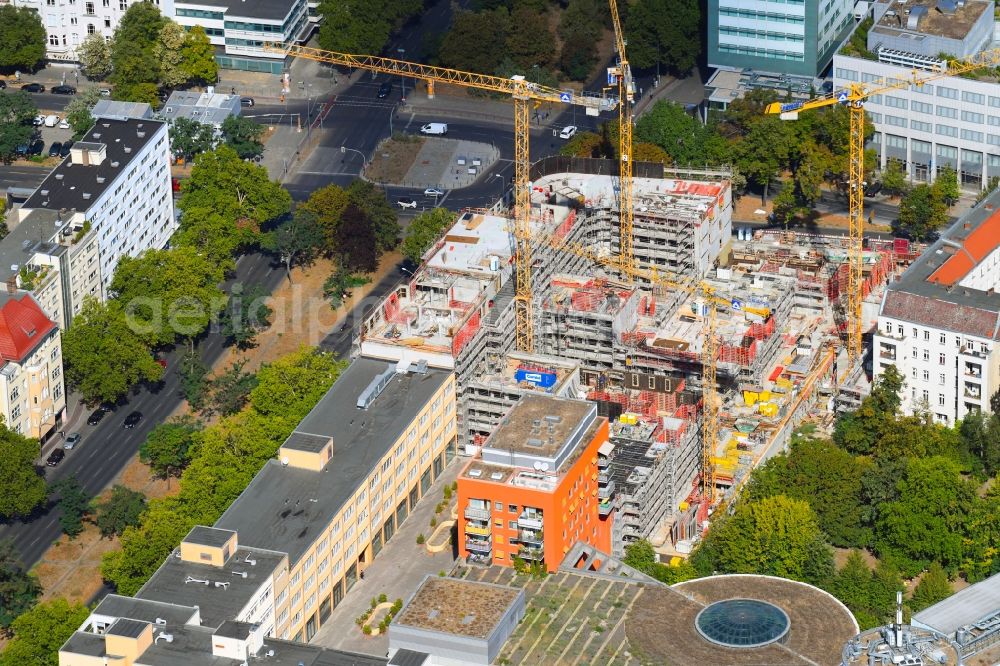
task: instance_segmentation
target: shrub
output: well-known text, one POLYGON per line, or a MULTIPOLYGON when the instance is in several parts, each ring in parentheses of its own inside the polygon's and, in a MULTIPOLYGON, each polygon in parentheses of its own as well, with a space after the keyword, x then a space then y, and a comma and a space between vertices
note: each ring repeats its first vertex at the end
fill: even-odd
POLYGON ((371 635, 372 631, 371 627, 368 625, 364 625, 362 629, 363 633, 366 635, 371 635))
POLYGON ((445 486, 443 491, 443 495, 446 500, 450 500, 452 496, 452 491, 450 486, 445 486))
POLYGON ((378 598, 378 603, 383 603, 387 602, 387 596, 385 593, 381 593, 378 598))
POLYGON ((371 609, 373 609, 377 606, 378 602, 378 600, 376 597, 372 597, 370 604, 371 609))
POLYGON ((416 540, 417 545, 421 545, 425 543, 425 537, 422 533, 417 535, 416 540))
POLYGON ((435 517, 432 517, 430 520, 430 527, 432 528, 436 527, 437 523, 437 521, 435 517))
POLYGON ((386 628, 386 624, 384 620, 379 623, 378 627, 380 631, 380 634, 384 632, 386 628))
POLYGON ((446 576, 446 572, 444 570, 440 570, 438 573, 439 578, 440 577, 444 577, 446 576))

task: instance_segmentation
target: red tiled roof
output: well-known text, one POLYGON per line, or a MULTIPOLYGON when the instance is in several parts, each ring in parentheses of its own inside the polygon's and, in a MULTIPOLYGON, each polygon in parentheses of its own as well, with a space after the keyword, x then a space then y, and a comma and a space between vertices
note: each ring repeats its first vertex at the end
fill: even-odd
POLYGON ((997 211, 981 223, 962 243, 964 249, 950 248, 954 250, 954 254, 929 276, 928 281, 939 284, 952 285, 958 282, 1000 245, 1000 211, 997 211))
POLYGON ((888 290, 881 314, 887 317, 897 318, 901 320, 990 339, 998 334, 998 314, 991 311, 945 301, 931 297, 895 290, 888 290))
POLYGON ((0 357, 6 361, 23 362, 52 329, 57 326, 45 314, 31 296, 25 294, 20 297, 11 297, 0 309, 0 357))

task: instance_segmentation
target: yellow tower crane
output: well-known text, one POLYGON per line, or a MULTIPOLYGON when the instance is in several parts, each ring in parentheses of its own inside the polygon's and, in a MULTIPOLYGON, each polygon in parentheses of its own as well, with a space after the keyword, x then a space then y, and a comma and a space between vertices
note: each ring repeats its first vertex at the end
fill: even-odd
POLYGON ((619 260, 626 273, 634 268, 633 231, 634 200, 633 195, 633 161, 632 156, 633 140, 632 105, 635 88, 630 66, 626 57, 625 48, 626 44, 620 21, 616 0, 610 0, 610 9, 614 30, 617 55, 617 64, 610 72, 617 81, 618 88, 619 134, 619 177, 620 194, 619 198, 620 246, 619 260))
POLYGON ((267 44, 264 49, 325 63, 376 72, 409 77, 426 81, 428 86, 428 95, 433 95, 434 83, 443 83, 508 95, 513 99, 515 152, 514 165, 515 218, 514 233, 516 248, 516 345, 518 350, 528 352, 534 351, 534 334, 532 304, 532 255, 530 241, 530 207, 529 156, 530 130, 529 105, 530 101, 572 104, 599 111, 612 109, 615 101, 601 97, 579 95, 527 81, 523 76, 503 77, 479 74, 372 55, 355 55, 296 45, 267 44))
POLYGON ((905 79, 887 78, 865 83, 849 82, 846 88, 812 100, 787 103, 772 103, 766 107, 765 113, 780 114, 781 119, 794 120, 799 112, 841 104, 848 106, 850 110, 849 153, 849 279, 847 294, 848 341, 847 350, 852 361, 860 360, 862 349, 863 253, 864 141, 864 102, 872 96, 923 84, 937 79, 969 72, 985 66, 996 67, 1000 62, 1000 49, 989 49, 964 59, 949 61, 944 68, 936 71, 912 71, 910 77, 905 79))

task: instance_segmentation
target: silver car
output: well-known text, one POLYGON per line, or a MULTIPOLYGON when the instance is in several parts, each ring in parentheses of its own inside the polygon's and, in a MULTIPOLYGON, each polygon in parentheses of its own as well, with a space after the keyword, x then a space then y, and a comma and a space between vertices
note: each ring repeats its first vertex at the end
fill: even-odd
POLYGON ((72 450, 80 443, 81 439, 81 435, 77 432, 73 432, 66 436, 63 447, 66 450, 72 450))

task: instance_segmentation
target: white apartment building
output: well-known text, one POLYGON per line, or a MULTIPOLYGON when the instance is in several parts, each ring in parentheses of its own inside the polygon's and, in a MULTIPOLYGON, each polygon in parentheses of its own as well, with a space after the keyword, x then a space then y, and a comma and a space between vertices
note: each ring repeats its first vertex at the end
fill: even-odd
POLYGON ((177 226, 173 210, 166 123, 142 118, 98 118, 93 128, 72 147, 70 156, 52 171, 26 202, 9 217, 10 234, 0 242, 0 276, 10 285, 33 292, 46 313, 63 328, 68 325, 88 295, 104 300, 120 257, 135 256, 147 249, 164 247, 177 226))
POLYGON ((44 442, 62 422, 66 405, 63 385, 61 343, 57 325, 47 317, 31 295, 16 290, 7 291, 0 295, 0 385, 0 415, 11 430, 30 438, 37 438, 44 442))
POLYGON ((139 1, 150 1, 158 7, 165 16, 173 17, 173 0, 9 0, 14 6, 31 8, 38 12, 47 33, 48 45, 46 55, 50 60, 61 61, 77 61, 76 49, 90 34, 100 34, 110 41, 121 17, 132 4, 139 1))
POLYGON ((711 67, 734 69, 751 68, 756 71, 771 72, 810 77, 818 76, 829 65, 832 54, 853 24, 853 0, 708 0, 707 13, 708 63, 711 67))
POLYGON ((1000 202, 1000 194, 994 193, 952 226, 886 291, 879 312, 877 329, 873 335, 873 367, 876 378, 890 365, 895 365, 905 379, 901 405, 906 413, 926 411, 939 423, 951 424, 973 412, 990 410, 990 398, 1000 387, 1000 296, 996 291, 1000 284, 1000 213, 995 211, 1000 202))
POLYGON ((263 49, 265 43, 302 43, 308 39, 317 24, 309 21, 309 12, 306 0, 175 0, 174 19, 181 25, 187 27, 199 25, 204 28, 212 44, 221 48, 215 59, 221 68, 266 72, 277 75, 282 73, 286 59, 281 52, 268 52, 263 49))

